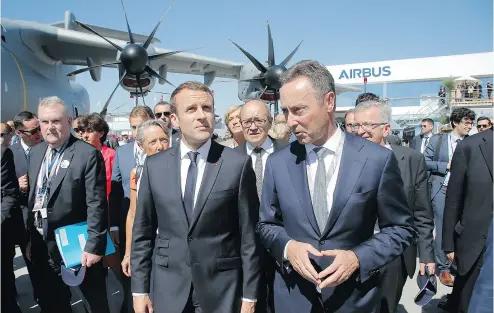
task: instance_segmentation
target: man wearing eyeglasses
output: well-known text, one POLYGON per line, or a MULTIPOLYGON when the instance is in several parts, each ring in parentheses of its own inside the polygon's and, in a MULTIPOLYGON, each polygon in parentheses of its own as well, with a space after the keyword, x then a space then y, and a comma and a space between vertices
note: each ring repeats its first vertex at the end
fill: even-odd
POLYGON ((435 217, 436 232, 435 243, 436 263, 440 273, 439 277, 442 284, 448 286, 453 286, 453 278, 451 275, 451 264, 441 246, 442 242, 442 226, 446 192, 449 180, 451 160, 458 143, 465 138, 473 127, 475 117, 475 113, 471 110, 463 107, 454 109, 450 117, 451 125, 453 129, 451 133, 434 135, 430 140, 425 150, 424 155, 428 171, 430 171, 430 177, 429 182, 431 199, 435 217))
POLYGON ((377 101, 367 101, 360 104, 356 107, 354 129, 355 134, 361 137, 392 150, 398 162, 409 206, 413 213, 414 221, 418 236, 417 245, 413 244, 406 249, 402 255, 381 268, 381 286, 382 292, 380 313, 394 313, 398 306, 407 277, 413 278, 416 267, 417 249, 418 252, 421 276, 425 274, 427 268, 429 274, 434 276, 435 270, 433 239, 434 219, 428 189, 428 177, 424 158, 422 154, 410 148, 398 145, 390 144, 387 138, 391 132, 391 108, 384 103, 377 101))
MULTIPOLYGON (((289 143, 285 141, 274 139, 268 136, 268 132, 271 127, 273 119, 266 105, 262 102, 258 100, 253 100, 246 103, 242 108, 240 112, 240 118, 244 136, 245 142, 233 149, 243 154, 251 156, 252 162, 256 177, 256 183, 259 199, 262 193, 262 186, 265 166, 269 155, 281 149, 289 143)), ((274 312, 273 288, 275 268, 276 268, 275 262, 266 252, 262 267, 263 271, 260 295, 256 308, 256 312, 274 312)))
POLYGON ((492 127, 493 125, 491 121, 488 117, 482 116, 477 119, 477 128, 478 132, 482 132, 488 130, 492 130, 492 127))
POLYGON ((411 148, 418 151, 423 154, 428 143, 433 135, 434 122, 431 118, 426 118, 421 121, 421 134, 413 138, 410 144, 410 148, 411 148))

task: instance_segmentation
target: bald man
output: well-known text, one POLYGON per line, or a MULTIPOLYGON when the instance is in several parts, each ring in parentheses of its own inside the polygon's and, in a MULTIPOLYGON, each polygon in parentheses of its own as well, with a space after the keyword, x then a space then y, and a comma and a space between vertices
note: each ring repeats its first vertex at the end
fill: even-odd
MULTIPOLYGON (((245 142, 233 149, 241 153, 250 155, 256 176, 256 182, 259 198, 261 195, 264 170, 268 156, 288 145, 287 141, 273 139, 268 135, 273 119, 267 107, 263 102, 256 100, 252 100, 243 105, 240 115, 241 126, 244 134, 245 142)), ((274 312, 273 291, 274 276, 276 264, 274 260, 266 253, 264 253, 262 283, 260 290, 260 294, 256 308, 256 312, 274 312)))

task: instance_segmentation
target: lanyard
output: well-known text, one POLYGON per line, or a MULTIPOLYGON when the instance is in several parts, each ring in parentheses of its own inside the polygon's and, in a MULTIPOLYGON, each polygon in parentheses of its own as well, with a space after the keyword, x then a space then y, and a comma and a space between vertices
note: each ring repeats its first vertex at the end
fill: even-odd
POLYGON ((48 193, 51 182, 57 171, 62 159, 63 153, 65 149, 66 145, 64 145, 60 150, 55 153, 52 159, 50 156, 52 150, 50 148, 45 154, 45 158, 41 170, 41 180, 38 184, 38 196, 41 197, 46 198, 46 194, 48 193), (51 158, 51 160, 48 159, 51 158))

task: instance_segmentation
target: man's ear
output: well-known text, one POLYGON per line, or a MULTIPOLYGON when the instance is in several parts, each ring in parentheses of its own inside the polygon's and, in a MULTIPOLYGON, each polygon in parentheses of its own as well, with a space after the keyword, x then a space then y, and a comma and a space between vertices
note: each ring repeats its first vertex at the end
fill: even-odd
POLYGON ((173 129, 174 128, 180 128, 180 124, 179 119, 176 113, 172 113, 170 116, 173 129))
POLYGON ((328 109, 328 113, 330 113, 334 112, 335 106, 335 93, 333 92, 328 92, 324 97, 324 102, 326 106, 327 104, 328 109))

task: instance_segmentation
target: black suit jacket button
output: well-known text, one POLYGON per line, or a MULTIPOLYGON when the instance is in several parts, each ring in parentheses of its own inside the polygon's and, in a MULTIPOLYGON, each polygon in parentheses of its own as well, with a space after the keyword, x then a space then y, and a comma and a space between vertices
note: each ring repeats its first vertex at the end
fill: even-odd
POLYGON ((325 240, 320 240, 319 243, 320 245, 324 245, 325 244, 325 240))
POLYGON ((484 233, 483 235, 483 238, 486 239, 487 239, 487 237, 484 233))
POLYGON ((190 267, 190 265, 191 267, 190 262, 187 261, 186 263, 187 267, 190 267))

